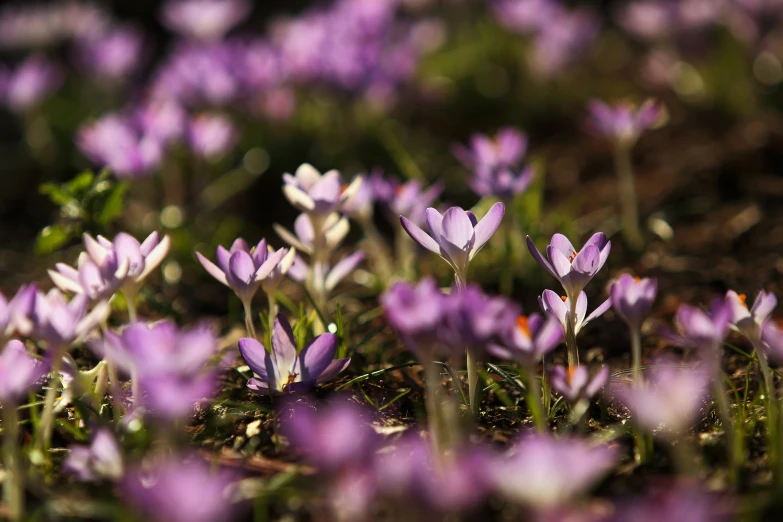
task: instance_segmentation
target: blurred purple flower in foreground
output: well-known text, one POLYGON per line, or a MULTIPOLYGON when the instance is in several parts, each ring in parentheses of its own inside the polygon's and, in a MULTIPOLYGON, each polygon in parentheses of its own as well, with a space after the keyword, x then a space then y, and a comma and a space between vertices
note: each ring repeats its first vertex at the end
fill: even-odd
POLYGON ((49 355, 55 358, 58 357, 57 351, 65 348, 78 339, 84 338, 108 316, 110 309, 108 303, 104 302, 98 304, 87 314, 87 308, 88 300, 87 296, 79 295, 68 301, 58 289, 52 289, 47 293, 37 292, 31 315, 33 326, 32 336, 36 338, 45 340, 53 351, 49 355))
POLYGON ((0 356, 0 401, 4 408, 15 408, 18 400, 25 396, 28 392, 47 371, 47 365, 28 354, 23 343, 18 340, 11 340, 5 345, 0 356))
POLYGON ((5 5, 0 12, 0 47, 8 49, 41 48, 56 44, 64 40, 83 38, 103 31, 110 24, 110 16, 101 6, 76 0, 66 0, 58 2, 38 2, 10 3, 5 5))
POLYGON ((401 224, 408 234, 420 245, 428 250, 441 256, 454 270, 458 286, 466 283, 469 263, 487 242, 497 230, 504 216, 505 208, 502 203, 495 203, 479 222, 472 212, 466 211, 459 207, 451 207, 442 216, 435 208, 429 208, 425 211, 429 234, 424 231, 404 216, 400 216, 401 224))
POLYGON ((783 330, 778 325, 771 321, 765 323, 762 332, 762 337, 763 345, 762 345, 770 359, 778 365, 783 364, 783 330))
POLYGON ((632 147, 644 131, 655 127, 662 123, 665 113, 663 106, 660 102, 650 99, 637 107, 629 102, 618 102, 613 105, 609 105, 599 100, 592 100, 588 106, 589 117, 587 125, 592 132, 613 142, 618 146, 627 147, 632 147))
POLYGON ((42 101, 57 90, 63 82, 64 72, 58 64, 38 55, 32 55, 20 64, 8 76, 5 92, 6 103, 13 112, 26 112, 34 108, 42 101))
POLYGON ((273 294, 282 278, 292 266, 295 253, 293 249, 282 248, 275 251, 270 249, 264 238, 251 250, 245 240, 239 238, 234 241, 229 251, 219 245, 217 249, 217 265, 196 251, 197 258, 206 271, 216 279, 233 290, 244 304, 248 304, 259 288, 263 288, 265 292, 273 294))
POLYGON ((162 10, 162 20, 167 27, 183 36, 206 41, 220 39, 235 26, 244 20, 250 12, 252 4, 246 0, 168 0, 162 10))
POLYGON ((266 350, 264 346, 254 338, 240 338, 239 347, 242 356, 257 377, 252 378, 247 382, 247 387, 260 393, 304 392, 316 385, 331 379, 346 368, 350 362, 350 358, 334 359, 337 349, 337 337, 330 333, 324 333, 315 338, 297 353, 296 342, 289 322, 284 316, 278 315, 275 319, 272 335, 272 353, 266 350))
POLYGON ((582 400, 590 400, 600 392, 608 381, 610 375, 608 366, 603 366, 591 377, 589 368, 586 366, 567 367, 559 366, 555 366, 550 372, 551 383, 552 389, 563 396, 572 404, 582 400))
POLYGON ((488 453, 480 446, 457 447, 444 454, 435 453, 430 442, 417 435, 409 435, 387 450, 379 453, 375 465, 375 473, 379 491, 385 497, 394 502, 403 502, 416 501, 427 509, 442 513, 458 512, 475 507, 485 500, 490 488, 490 478, 488 474, 494 463, 488 453))
POLYGON ((112 433, 106 429, 99 429, 94 433, 91 443, 87 446, 83 445, 71 446, 69 454, 64 464, 64 469, 75 475, 82 481, 95 481, 104 479, 117 480, 123 475, 123 462, 120 448, 112 433))
POLYGON ((434 358, 434 352, 438 339, 438 332, 444 322, 448 298, 440 289, 433 278, 427 277, 415 284, 399 281, 393 284, 380 298, 388 322, 401 336, 413 353, 423 362, 428 363, 434 358))
POLYGON ((486 294, 476 285, 470 285, 464 288, 456 288, 447 296, 445 321, 441 332, 441 336, 447 345, 483 351, 490 343, 499 341, 500 337, 515 326, 521 310, 518 305, 501 296, 490 296, 486 294))
POLYGON ((13 298, 8 301, 0 291, 0 344, 4 345, 7 340, 16 333, 23 335, 30 335, 33 326, 30 315, 33 309, 37 288, 33 285, 23 285, 17 291, 13 298))
POLYGON ((633 330, 638 331, 641 327, 643 320, 648 313, 655 299, 657 291, 657 278, 636 278, 627 274, 625 274, 612 283, 610 290, 611 301, 615 311, 628 325, 633 330))
POLYGON ((606 235, 599 232, 590 237, 581 250, 576 250, 568 239, 563 234, 554 234, 546 250, 546 257, 545 259, 535 246, 531 238, 527 235, 527 246, 534 259, 544 268, 560 281, 571 304, 576 299, 585 287, 605 263, 611 250, 611 241, 607 240, 606 235))
POLYGON ((633 387, 623 384, 613 386, 612 390, 631 411, 632 419, 637 425, 648 431, 664 428, 660 433, 676 437, 681 434, 693 424, 696 416, 706 397, 708 377, 704 371, 675 367, 669 362, 664 362, 664 366, 652 372, 652 376, 643 385, 633 387))
POLYGON ((363 417, 368 412, 362 407, 347 400, 336 399, 316 410, 314 405, 307 403, 296 403, 281 419, 283 433, 297 450, 305 455, 306 459, 322 471, 337 472, 352 467, 362 467, 366 465, 380 446, 381 438, 363 417))
POLYGON ((627 501, 619 505, 615 513, 607 522, 657 522, 661 521, 714 522, 727 522, 734 519, 730 514, 732 509, 727 509, 725 493, 711 494, 697 485, 676 483, 669 485, 654 487, 644 497, 627 501))
POLYGON ((753 343, 757 343, 760 339, 763 328, 777 304, 777 300, 775 295, 761 290, 757 295, 752 307, 749 309, 746 302, 746 296, 743 294, 737 294, 734 290, 729 290, 726 295, 726 300, 731 312, 731 324, 753 343))
POLYGON ((586 442, 578 439, 564 438, 556 439, 549 435, 524 437, 513 448, 510 455, 498 456, 489 468, 492 475, 495 489, 510 500, 521 503, 541 511, 561 507, 589 489, 613 468, 617 460, 617 453, 606 446, 591 446, 586 442))
POLYGON ((188 460, 171 456, 150 466, 130 470, 120 484, 121 497, 135 508, 145 513, 155 522, 223 522, 231 519, 236 509, 229 496, 228 487, 235 478, 230 472, 219 470, 215 472, 209 465, 198 460, 195 456, 188 460))
POLYGON ((505 332, 501 334, 501 344, 489 344, 488 350, 490 354, 503 359, 517 361, 526 365, 534 364, 558 345, 564 339, 564 329, 558 318, 551 314, 542 315, 534 313, 528 316, 519 315, 513 325, 505 332))

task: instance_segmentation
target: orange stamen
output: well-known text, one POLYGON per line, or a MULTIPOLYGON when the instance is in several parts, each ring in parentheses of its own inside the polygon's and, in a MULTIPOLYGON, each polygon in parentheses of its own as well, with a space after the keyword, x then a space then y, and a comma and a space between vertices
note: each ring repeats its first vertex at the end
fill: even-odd
POLYGON ((561 296, 562 301, 565 302, 567 301, 567 296, 561 296))
POLYGON ((528 317, 523 315, 519 315, 517 319, 517 327, 523 334, 529 338, 531 335, 528 322, 528 317))
POLYGON ((569 262, 572 263, 573 263, 579 252, 578 251, 574 251, 569 257, 569 262))
POLYGON ((747 297, 746 294, 742 293, 744 294, 738 294, 738 296, 740 300, 743 305, 747 306, 746 299, 747 301, 747 297))

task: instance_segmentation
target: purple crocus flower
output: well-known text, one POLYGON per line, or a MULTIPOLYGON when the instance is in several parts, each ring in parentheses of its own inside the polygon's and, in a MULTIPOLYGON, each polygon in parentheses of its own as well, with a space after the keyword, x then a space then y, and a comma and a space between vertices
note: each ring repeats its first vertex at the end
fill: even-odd
POLYGON ((376 186, 379 200, 386 202, 395 219, 399 216, 406 216, 409 221, 418 226, 424 225, 426 218, 426 211, 440 195, 444 189, 444 183, 436 182, 425 190, 419 180, 411 180, 401 184, 391 183, 387 186, 376 186))
POLYGON ((200 325, 190 329, 178 330, 175 324, 167 320, 149 324, 135 322, 128 325, 118 334, 106 331, 104 343, 91 343, 91 347, 101 356, 109 360, 126 372, 138 375, 181 374, 189 375, 199 373, 218 352, 218 342, 213 331, 205 325, 200 325))
MULTIPOLYGON (((539 304, 543 312, 551 315, 557 318, 566 331, 568 327, 568 319, 571 308, 570 298, 558 296, 554 291, 549 290, 545 290, 539 298, 539 304)), ((611 307, 612 303, 611 298, 607 299, 590 314, 585 317, 587 309, 587 298, 585 292, 580 292, 574 308, 575 318, 573 328, 575 337, 580 330, 592 321, 599 317, 611 307)))
POLYGON ((761 290, 757 295, 752 307, 749 309, 746 303, 746 298, 745 294, 737 294, 734 290, 729 290, 726 295, 726 300, 731 312, 731 324, 753 343, 757 343, 760 338, 764 324, 766 323, 777 304, 777 300, 775 295, 761 290))
POLYGON ((641 328, 642 322, 650 309, 657 293, 657 279, 653 278, 640 279, 625 274, 611 284, 610 290, 611 302, 615 311, 628 325, 632 330, 637 331, 641 328))
POLYGON ((705 349, 713 348, 720 345, 727 334, 731 324, 732 312, 731 307, 725 299, 715 298, 709 311, 685 304, 681 305, 676 312, 675 322, 680 334, 668 334, 669 338, 676 343, 686 347, 705 349))
POLYGON ((518 361, 526 365, 533 364, 555 348, 564 339, 564 329, 558 318, 551 314, 542 315, 534 313, 528 316, 519 315, 514 325, 507 331, 501 335, 502 342, 498 344, 494 343, 487 347, 489 353, 502 359, 518 361))
POLYGON ((489 491, 490 479, 488 472, 492 465, 489 455, 479 447, 457 447, 445 454, 435 453, 431 443, 417 435, 406 436, 393 447, 379 453, 375 467, 375 472, 379 490, 382 495, 395 502, 403 502, 417 501, 423 508, 440 513, 460 512, 475 507, 484 501, 489 491))
POLYGON ((493 138, 482 134, 475 134, 471 136, 469 147, 458 144, 453 147, 453 153, 456 158, 479 177, 498 170, 519 167, 527 149, 528 141, 527 136, 515 128, 506 127, 499 130, 493 138))
POLYGON ((449 208, 443 216, 435 208, 429 208, 425 211, 429 234, 424 231, 404 216, 400 216, 401 223, 406 232, 419 244, 425 248, 441 256, 453 269, 459 285, 466 284, 467 272, 469 263, 498 229, 504 214, 505 208, 503 204, 499 202, 494 204, 483 218, 479 222, 473 213, 458 207, 449 208))
POLYGON ((33 326, 31 319, 31 315, 35 301, 36 291, 36 285, 24 285, 19 288, 13 298, 7 300, 4 295, 0 292, 0 344, 5 344, 6 340, 16 333, 26 336, 31 333, 33 326))
POLYGON ((236 510, 230 499, 227 489, 234 479, 233 474, 220 470, 216 472, 207 464, 202 462, 196 457, 186 459, 166 456, 165 460, 156 462, 149 466, 129 470, 120 484, 121 497, 135 508, 147 514, 153 520, 159 522, 223 522, 231 519, 236 510))
POLYGON ((689 484, 682 481, 673 481, 672 484, 650 488, 652 492, 647 492, 644 498, 631 500, 620 504, 613 515, 605 522, 657 522, 663 520, 697 522, 728 522, 734 518, 724 504, 726 497, 725 493, 710 494, 697 484, 689 484))
POLYGON ((0 356, 0 401, 4 408, 14 408, 17 403, 36 383, 48 371, 45 364, 28 354, 23 343, 18 340, 11 340, 6 344, 0 356))
POLYGON ((438 338, 438 332, 444 321, 447 308, 447 296, 443 294, 433 278, 424 278, 417 284, 399 281, 394 283, 380 298, 388 322, 403 338, 411 351, 425 362, 431 362, 438 338))
POLYGON ((258 376, 250 379, 246 387, 260 393, 304 392, 312 388, 316 385, 331 379, 346 368, 350 362, 350 358, 334 359, 337 348, 337 337, 330 333, 320 334, 297 353, 296 344, 290 324, 284 316, 278 315, 275 319, 272 335, 272 354, 260 342, 251 338, 239 339, 239 349, 244 359, 254 374, 258 376))
POLYGON ((317 410, 312 404, 296 404, 281 420, 283 433, 297 450, 306 455, 307 460, 324 472, 338 472, 347 468, 362 467, 369 461, 380 445, 380 437, 364 417, 367 413, 364 408, 346 400, 336 400, 317 410))
POLYGON ((706 398, 708 378, 707 374, 700 370, 677 368, 672 365, 662 367, 654 371, 651 377, 644 385, 633 387, 623 384, 612 387, 612 391, 631 410, 632 420, 645 430, 652 431, 664 428, 660 433, 665 436, 677 437, 692 425, 699 410, 706 398))
POLYGON ((165 145, 179 141, 185 136, 187 125, 187 114, 180 104, 173 100, 148 101, 135 110, 135 119, 142 130, 143 134, 165 145))
POLYGON ((84 234, 84 242, 86 250, 93 262, 101 266, 109 259, 114 259, 120 266, 127 262, 129 267, 123 285, 123 289, 129 301, 134 300, 133 306, 139 289, 148 275, 160 265, 168 253, 170 246, 170 238, 167 234, 161 239, 157 232, 153 232, 141 243, 128 233, 118 233, 112 242, 100 235, 94 238, 88 234, 84 234))
POLYGON ((100 78, 112 82, 118 82, 126 79, 136 72, 141 65, 143 57, 144 37, 140 30, 132 26, 122 26, 110 29, 103 33, 86 38, 79 43, 80 63, 91 72, 100 78))
POLYGON ((190 120, 187 131, 188 141, 190 148, 197 156, 210 161, 214 161, 224 156, 236 145, 238 137, 238 131, 230 119, 224 115, 204 113, 196 116, 190 120))
MULTIPOLYGON (((319 220, 308 214, 300 214, 294 224, 295 235, 284 228, 276 225, 275 229, 282 238, 301 252, 314 256, 316 247, 319 246, 328 252, 332 251, 337 248, 349 231, 349 224, 346 218, 336 213, 332 213, 320 222, 322 238, 316 238, 316 230, 313 224, 313 219, 319 220)), ((364 260, 364 252, 358 251, 344 257, 333 266, 326 263, 322 265, 324 291, 329 292, 364 260)), ((298 282, 305 283, 312 267, 297 255, 289 272, 289 276, 298 282)))
POLYGON ((617 453, 606 446, 592 446, 582 440, 571 438, 554 438, 550 435, 539 435, 522 438, 513 448, 510 455, 499 456, 489 468, 495 489, 506 498, 542 511, 559 507, 573 500, 591 487, 610 471, 617 461, 617 453))
POLYGON ((556 366, 550 371, 551 384, 553 389, 558 393, 564 396, 569 402, 573 404, 581 400, 590 400, 601 391, 608 381, 610 375, 608 366, 603 366, 591 377, 589 369, 585 366, 568 367, 556 366))
MULTIPOLYGON (((319 222, 334 212, 338 210, 355 194, 362 182, 362 178, 358 175, 347 187, 343 186, 342 179, 338 171, 332 170, 322 174, 311 165, 306 163, 300 166, 293 175, 286 173, 282 176, 284 181, 283 192, 286 197, 297 209, 308 214, 311 218, 319 222)), ((320 229, 320 223, 314 223, 315 228, 320 229)))
POLYGON ((761 336, 763 343, 762 345, 770 359, 779 365, 783 363, 783 330, 778 325, 771 321, 767 321, 763 326, 761 336))
POLYGON ((210 261, 201 254, 196 252, 199 261, 209 274, 222 283, 232 289, 245 304, 249 303, 259 288, 263 288, 267 292, 274 293, 282 277, 286 274, 293 264, 295 253, 293 249, 282 248, 275 251, 269 249, 267 242, 264 238, 251 250, 243 238, 237 238, 228 251, 220 245, 217 249, 217 265, 210 261))
POLYGON ((37 291, 30 317, 33 325, 32 336, 47 341, 52 348, 56 350, 64 348, 78 339, 83 339, 95 328, 109 316, 110 308, 107 302, 100 302, 87 314, 88 297, 84 295, 75 296, 69 303, 58 289, 52 289, 46 294, 37 291))
POLYGON ((195 408, 215 395, 218 390, 218 375, 216 371, 206 369, 195 374, 172 373, 144 374, 138 377, 138 383, 140 394, 135 403, 141 410, 163 423, 168 424, 174 421, 190 420, 195 412, 195 408))
POLYGON ((55 45, 64 40, 83 37, 103 30, 110 23, 110 16, 101 5, 72 1, 51 3, 47 2, 30 2, 5 4, 0 12, 0 47, 8 49, 42 48, 55 45))
POLYGON ((146 176, 159 169, 163 156, 163 149, 162 142, 155 137, 144 133, 132 119, 123 115, 110 113, 90 123, 83 125, 77 132, 76 141, 77 145, 90 160, 99 165, 107 167, 119 178, 132 178, 146 176))
POLYGON ((466 346, 473 350, 484 350, 492 341, 496 342, 501 336, 513 328, 521 311, 519 306, 502 297, 489 296, 483 293, 479 287, 471 285, 461 289, 457 288, 450 293, 446 301, 446 314, 441 336, 446 343, 455 346, 466 346))
POLYGON ((32 109, 59 88, 63 81, 64 73, 59 65, 40 56, 33 55, 20 64, 10 75, 6 87, 6 103, 13 112, 26 112, 32 109))
POLYGON ((183 36, 206 41, 221 39, 224 35, 248 16, 253 5, 246 0, 168 0, 162 11, 162 20, 167 27, 183 36))
POLYGON ((79 256, 76 269, 64 263, 56 263, 56 270, 48 270, 49 276, 59 289, 79 295, 86 295, 90 300, 95 301, 103 299, 108 299, 119 289, 128 273, 129 267, 129 262, 126 258, 122 263, 118 265, 116 258, 108 256, 101 267, 94 263, 86 252, 82 252, 79 256))
POLYGON ((121 451, 113 434, 108 429, 97 429, 89 445, 78 445, 70 447, 70 452, 64 464, 64 469, 77 477, 82 481, 91 482, 105 479, 116 480, 122 477, 124 468, 121 451))
POLYGON ((516 174, 519 169, 527 148, 527 137, 516 129, 507 127, 500 130, 494 138, 479 134, 475 134, 471 137, 470 148, 460 145, 455 146, 453 152, 456 157, 473 172, 473 177, 469 180, 469 184, 476 194, 482 197, 487 196, 493 196, 507 202, 526 190, 533 178, 533 168, 527 168, 516 174))
POLYGON ((573 303, 588 283, 604 265, 611 250, 611 241, 608 241, 605 234, 599 232, 593 235, 580 250, 576 250, 568 239, 563 234, 554 234, 546 250, 546 259, 540 253, 529 236, 526 238, 529 251, 535 260, 561 282, 568 298, 573 303))
POLYGON ((644 131, 653 128, 661 122, 664 116, 664 110, 662 104, 654 100, 649 99, 637 107, 629 102, 620 102, 613 105, 609 105, 599 100, 592 100, 588 106, 589 115, 588 126, 594 133, 612 141, 619 146, 630 147, 635 143, 644 131))

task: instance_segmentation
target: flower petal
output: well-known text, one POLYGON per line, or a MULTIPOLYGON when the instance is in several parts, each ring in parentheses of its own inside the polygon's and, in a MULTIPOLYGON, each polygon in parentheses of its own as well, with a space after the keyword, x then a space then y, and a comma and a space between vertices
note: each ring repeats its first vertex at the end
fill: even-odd
POLYGON ((411 238, 423 247, 431 251, 432 252, 440 255, 440 248, 437 242, 430 236, 420 228, 404 217, 400 215, 400 221, 402 226, 411 238))
POLYGON ((265 381, 269 381, 270 375, 273 380, 279 374, 275 367, 275 363, 270 354, 260 342, 252 338, 241 338, 238 342, 239 351, 244 360, 253 372, 255 374, 261 377, 265 381))
POLYGON ((145 264, 144 269, 140 275, 136 279, 137 283, 143 281, 154 269, 158 267, 169 252, 171 242, 170 238, 167 234, 149 253, 145 258, 144 262, 145 264))
POLYGON ((499 202, 493 205, 487 213, 478 223, 475 227, 475 238, 473 248, 470 256, 471 260, 481 248, 485 245, 498 229, 505 213, 505 206, 499 202))
POLYGON ((298 368, 293 369, 299 373, 299 380, 304 381, 315 381, 332 362, 337 349, 337 338, 334 334, 328 333, 324 333, 315 338, 302 349, 297 362, 298 368))
POLYGON ((356 267, 364 258, 364 252, 359 251, 346 257, 345 257, 338 262, 331 270, 327 276, 325 282, 326 289, 331 291, 340 281, 356 268, 356 267))
POLYGON ((553 275, 553 276, 558 277, 553 267, 549 261, 545 258, 535 246, 530 236, 526 236, 526 243, 531 256, 535 259, 537 263, 553 275))
POLYGON ((322 383, 332 379, 338 374, 345 370, 349 365, 351 361, 351 358, 345 358, 343 359, 338 359, 334 360, 326 367, 317 379, 316 383, 322 383))
POLYGON ((276 365, 281 375, 287 375, 292 372, 297 361, 297 352, 293 334, 290 323, 284 315, 280 314, 276 316, 274 323, 272 339, 273 350, 276 361, 276 365))

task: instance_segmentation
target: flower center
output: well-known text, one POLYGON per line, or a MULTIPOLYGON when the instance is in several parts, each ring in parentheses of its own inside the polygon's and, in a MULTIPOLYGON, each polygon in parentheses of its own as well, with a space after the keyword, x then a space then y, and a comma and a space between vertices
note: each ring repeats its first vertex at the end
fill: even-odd
POLYGON ((294 372, 289 374, 285 382, 282 387, 284 392, 288 386, 295 383, 298 376, 298 373, 294 372))
POLYGON ((579 252, 577 251, 573 251, 569 257, 569 259, 568 257, 570 263, 573 263, 579 252))
POLYGON ((747 302, 746 304, 747 296, 747 295, 743 293, 742 294, 738 294, 738 297, 741 303, 747 308, 747 302))
POLYGON ((528 339, 531 335, 528 322, 528 317, 523 315, 519 315, 517 319, 517 327, 528 339))
POLYGON ((567 300, 567 296, 563 295, 564 296, 561 296, 562 301, 565 303, 567 300))

